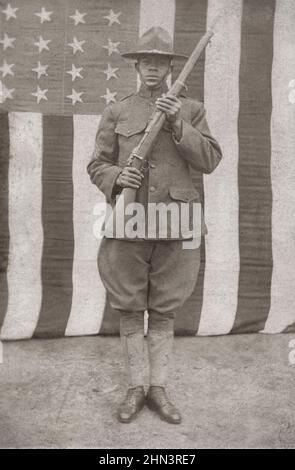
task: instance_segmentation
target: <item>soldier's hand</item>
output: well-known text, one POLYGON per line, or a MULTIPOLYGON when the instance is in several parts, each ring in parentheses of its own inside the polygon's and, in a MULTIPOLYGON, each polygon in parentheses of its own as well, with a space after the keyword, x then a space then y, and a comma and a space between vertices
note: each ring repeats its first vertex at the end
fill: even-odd
POLYGON ((180 112, 182 104, 180 100, 178 98, 174 96, 170 96, 162 95, 162 97, 161 97, 156 100, 156 104, 157 108, 166 114, 167 119, 170 123, 174 123, 178 121, 180 118, 180 112))
POLYGON ((142 182, 144 175, 141 171, 135 168, 128 166, 127 165, 119 175, 116 181, 117 185, 123 188, 129 188, 138 189, 140 186, 142 182))

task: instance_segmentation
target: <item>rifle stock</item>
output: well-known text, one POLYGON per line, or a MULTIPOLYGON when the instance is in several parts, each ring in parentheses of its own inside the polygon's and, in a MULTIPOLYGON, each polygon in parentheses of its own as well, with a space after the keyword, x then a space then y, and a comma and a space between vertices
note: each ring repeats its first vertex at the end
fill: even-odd
MULTIPOLYGON (((129 164, 140 170, 147 159, 155 143, 161 129, 166 119, 165 113, 159 110, 155 110, 152 114, 141 140, 137 146, 132 152, 128 160, 129 164)), ((205 48, 214 34, 212 30, 208 30, 202 37, 189 57, 178 77, 171 87, 167 95, 172 95, 178 97, 185 86, 185 82, 205 48)), ((124 207, 124 214, 128 204, 135 202, 137 190, 132 188, 123 188, 121 195, 117 196, 116 203, 111 215, 105 224, 105 235, 112 237, 114 229, 116 228, 117 212, 118 206, 121 211, 124 207)))

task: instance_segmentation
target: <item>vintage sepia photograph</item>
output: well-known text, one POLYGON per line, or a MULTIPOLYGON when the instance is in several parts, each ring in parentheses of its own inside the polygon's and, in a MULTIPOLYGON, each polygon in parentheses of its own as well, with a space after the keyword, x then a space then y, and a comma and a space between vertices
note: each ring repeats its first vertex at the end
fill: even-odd
POLYGON ((135 469, 140 464, 196 464, 195 457, 205 449, 295 449, 295 0, 0 0, 0 449, 95 449, 96 463, 135 469))

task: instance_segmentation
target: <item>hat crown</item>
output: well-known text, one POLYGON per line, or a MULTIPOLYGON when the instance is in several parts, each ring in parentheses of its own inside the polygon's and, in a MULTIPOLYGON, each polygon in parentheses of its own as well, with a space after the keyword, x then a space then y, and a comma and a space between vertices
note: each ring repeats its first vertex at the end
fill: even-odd
POLYGON ((172 38, 168 32, 163 28, 159 26, 154 26, 149 29, 140 37, 138 41, 136 50, 131 51, 127 52, 121 54, 122 57, 131 59, 135 60, 139 57, 146 54, 166 55, 172 58, 184 59, 188 57, 181 54, 176 54, 173 50, 173 42, 172 38))
POLYGON ((170 35, 166 30, 161 27, 157 26, 158 27, 153 27, 148 30, 139 38, 138 45, 138 51, 142 50, 149 51, 158 51, 162 53, 173 54, 173 46, 172 39, 170 35))

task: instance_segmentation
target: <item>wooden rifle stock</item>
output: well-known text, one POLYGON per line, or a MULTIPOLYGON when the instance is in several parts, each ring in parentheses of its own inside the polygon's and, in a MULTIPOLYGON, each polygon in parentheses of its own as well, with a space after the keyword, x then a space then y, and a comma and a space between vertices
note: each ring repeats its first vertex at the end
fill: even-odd
MULTIPOLYGON (((155 110, 152 114, 141 140, 137 146, 132 152, 128 160, 129 165, 140 170, 144 168, 144 165, 148 163, 149 155, 155 143, 161 129, 166 119, 165 113, 159 110, 155 110)), ((178 97, 185 86, 186 88, 185 82, 208 43, 213 35, 213 31, 209 29, 202 37, 189 57, 178 77, 173 84, 167 94, 178 97)), ((122 192, 116 199, 116 203, 111 215, 105 224, 105 235, 112 237, 113 235, 113 231, 116 230, 116 222, 118 218, 117 212, 123 209, 123 215, 121 211, 121 220, 125 221, 125 208, 130 204, 135 202, 137 189, 129 188, 123 188, 122 192)))

